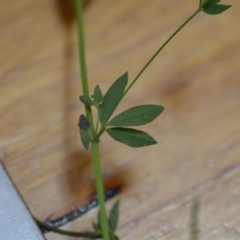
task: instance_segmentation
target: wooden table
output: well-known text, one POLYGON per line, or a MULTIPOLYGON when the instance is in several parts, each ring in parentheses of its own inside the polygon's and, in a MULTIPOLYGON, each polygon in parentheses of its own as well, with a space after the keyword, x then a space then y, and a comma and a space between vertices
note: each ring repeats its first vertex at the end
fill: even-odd
MULTIPOLYGON (((147 148, 133 149, 111 140, 109 136, 104 135, 100 144, 101 148, 102 164, 106 188, 120 186, 121 212, 118 234, 123 240, 178 239, 188 239, 189 231, 189 210, 194 196, 199 196, 201 201, 200 218, 200 239, 240 239, 240 229, 240 80, 240 40, 239 21, 240 5, 239 1, 228 0, 223 2, 235 6, 220 16, 211 16, 201 13, 179 34, 146 71, 126 97, 116 113, 135 105, 150 103, 163 105, 166 109, 162 115, 152 123, 140 128, 151 134, 159 143, 147 148)), ((43 0, 32 0, 12 1, 2 0, 0 4, 0 133, 0 156, 32 213, 40 219, 47 217, 55 218, 86 202, 94 195, 95 187, 90 153, 85 151, 80 142, 77 123, 80 114, 84 112, 84 107, 78 100, 81 90, 78 61, 76 25, 71 2, 43 0)), ((131 81, 156 50, 176 28, 195 11, 198 1, 166 1, 162 0, 144 1, 93 0, 85 8, 85 25, 88 72, 91 90, 99 83, 104 93, 112 82, 127 70, 131 81)), ((96 216, 96 208, 64 228, 74 230, 86 230, 91 222, 96 216)), ((69 240, 74 238, 48 234, 47 239, 69 240)), ((115 199, 107 203, 108 210, 115 199)))

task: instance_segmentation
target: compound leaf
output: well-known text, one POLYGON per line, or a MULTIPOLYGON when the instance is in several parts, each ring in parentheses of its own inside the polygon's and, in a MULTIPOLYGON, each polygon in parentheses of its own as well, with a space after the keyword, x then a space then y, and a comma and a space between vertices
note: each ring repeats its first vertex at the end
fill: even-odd
POLYGON ((115 231, 117 227, 119 216, 119 201, 116 201, 113 206, 110 212, 109 219, 109 224, 112 231, 115 232, 115 231))
POLYGON ((103 98, 102 104, 100 106, 100 121, 102 125, 106 125, 107 122, 118 105, 121 100, 126 86, 127 86, 128 80, 128 76, 127 72, 124 74, 115 81, 111 86, 103 98))
POLYGON ((157 143, 151 136, 146 133, 145 132, 134 129, 128 128, 123 128, 118 127, 114 128, 110 128, 106 130, 109 135, 114 139, 119 142, 123 143, 131 147, 136 147, 134 148, 141 147, 152 145, 157 143))
POLYGON ((136 126, 143 125, 149 123, 155 119, 164 109, 165 108, 159 105, 142 105, 140 106, 136 106, 129 109, 121 113, 112 119, 108 124, 108 125, 113 126, 136 126))
POLYGON ((203 11, 208 14, 213 15, 221 14, 221 13, 225 11, 232 6, 230 5, 223 5, 219 4, 215 4, 213 5, 208 5, 204 7, 203 6, 203 11))

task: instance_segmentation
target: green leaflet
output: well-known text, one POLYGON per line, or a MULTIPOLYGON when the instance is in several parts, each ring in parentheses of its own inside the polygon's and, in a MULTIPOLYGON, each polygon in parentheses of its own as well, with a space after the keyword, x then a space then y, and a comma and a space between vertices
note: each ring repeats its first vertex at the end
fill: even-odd
POLYGON ((94 96, 93 94, 94 102, 95 102, 99 104, 102 102, 103 98, 103 97, 100 87, 97 85, 94 90, 94 96))
POLYGON ((90 106, 94 104, 90 97, 88 96, 82 95, 84 96, 80 96, 79 99, 80 101, 86 105, 90 106))
POLYGON ((220 2, 222 0, 209 0, 207 5, 214 5, 220 2))
POLYGON ((213 5, 216 4, 222 0, 200 0, 201 4, 199 5, 203 8, 207 6, 213 5))
POLYGON ((129 109, 121 113, 112 119, 108 124, 108 125, 113 126, 136 126, 143 125, 149 123, 155 119, 164 109, 165 108, 159 105, 142 105, 140 106, 136 106, 129 109))
POLYGON ((94 222, 92 222, 92 227, 93 227, 95 231, 100 232, 101 231, 97 224, 94 222))
POLYGON ((113 206, 110 212, 109 219, 109 225, 112 231, 114 232, 116 231, 119 217, 119 201, 116 201, 113 206))
POLYGON ((107 122, 118 105, 121 100, 126 86, 127 86, 128 80, 128 74, 127 72, 124 74, 115 81, 109 89, 103 98, 102 104, 100 106, 100 121, 102 125, 106 125, 107 122))
POLYGON ((119 240, 119 239, 115 234, 112 238, 112 240, 119 240))
POLYGON ((94 95, 93 93, 92 98, 95 100, 92 100, 89 96, 83 95, 79 97, 79 100, 83 103, 88 106, 91 106, 95 104, 93 103, 100 104, 102 102, 103 98, 103 96, 99 86, 97 85, 94 90, 94 95))
POLYGON ((82 143, 86 150, 88 150, 90 142, 89 130, 88 132, 88 130, 84 130, 80 129, 80 135, 82 143))
POLYGON ((212 5, 208 5, 204 7, 203 6, 203 11, 208 14, 213 15, 220 14, 225 11, 232 6, 230 5, 224 5, 218 4, 214 4, 212 5))
POLYGON ((119 142, 123 143, 131 147, 142 147, 152 145, 157 143, 151 136, 146 133, 145 132, 134 129, 128 128, 123 128, 115 127, 117 128, 112 128, 106 129, 107 133, 114 139, 119 142))
POLYGON ((212 15, 220 14, 225 11, 229 8, 231 7, 231 5, 227 5, 217 4, 222 0, 206 0, 202 1, 200 0, 202 9, 205 13, 212 15))
POLYGON ((82 114, 81 114, 79 118, 79 122, 78 125, 80 129, 80 135, 82 143, 86 150, 87 149, 88 151, 89 144, 91 140, 90 138, 89 131, 89 130, 91 126, 87 118, 82 114))
POLYGON ((203 7, 211 5, 216 4, 222 0, 201 0, 201 6, 203 7))

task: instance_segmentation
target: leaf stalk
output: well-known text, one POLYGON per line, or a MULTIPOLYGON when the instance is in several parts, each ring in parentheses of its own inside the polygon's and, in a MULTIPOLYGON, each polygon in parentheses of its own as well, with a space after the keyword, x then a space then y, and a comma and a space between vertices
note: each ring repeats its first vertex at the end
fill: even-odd
POLYGON ((150 59, 144 66, 137 75, 131 83, 126 89, 123 95, 123 98, 131 88, 143 73, 152 62, 157 56, 164 48, 174 37, 181 29, 197 15, 201 10, 201 8, 197 8, 199 9, 192 15, 176 30, 164 43, 154 54, 150 59))
POLYGON ((58 228, 50 226, 50 225, 40 221, 41 220, 39 220, 35 218, 34 219, 38 226, 51 231, 58 233, 62 235, 65 235, 75 237, 89 237, 100 238, 101 236, 101 232, 74 232, 70 231, 62 230, 58 228))

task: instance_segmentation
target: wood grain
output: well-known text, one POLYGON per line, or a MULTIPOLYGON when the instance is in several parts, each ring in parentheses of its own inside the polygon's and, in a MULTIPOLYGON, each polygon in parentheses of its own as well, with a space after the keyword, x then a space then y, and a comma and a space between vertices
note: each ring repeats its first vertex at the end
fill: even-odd
MULTIPOLYGON (((239 207, 240 193, 240 78, 239 58, 240 54, 239 1, 223 1, 235 6, 220 16, 211 16, 201 13, 179 34, 146 71, 126 97, 117 112, 137 104, 152 103, 164 105, 166 110, 156 121, 142 128, 151 134, 160 144, 148 148, 136 149, 129 148, 111 140, 106 134, 102 137, 101 145, 102 164, 106 188, 121 186, 121 215, 118 233, 121 239, 131 240, 136 239, 148 240, 153 239, 188 239, 189 210, 193 197, 200 196, 201 200, 200 225, 200 239, 239 239, 240 229, 239 207)), ((88 201, 95 191, 93 172, 90 153, 86 152, 81 145, 77 126, 79 115, 84 112, 83 106, 78 100, 81 90, 78 62, 77 35, 73 7, 69 1, 31 0, 13 1, 1 0, 0 5, 0 133, 0 155, 15 183, 33 214, 42 220, 49 215, 53 218, 68 212, 73 208, 88 201)), ((87 60, 91 90, 98 83, 105 92, 114 80, 127 70, 131 80, 151 56, 173 31, 196 10, 197 1, 128 0, 92 0, 85 8, 85 29, 87 45, 87 60)), ((67 229, 87 229, 97 210, 92 210, 84 217, 66 226, 67 229)), ((47 240, 57 239, 68 240, 73 238, 47 234, 47 240)), ((109 201, 106 207, 110 208, 113 201, 109 201)))

